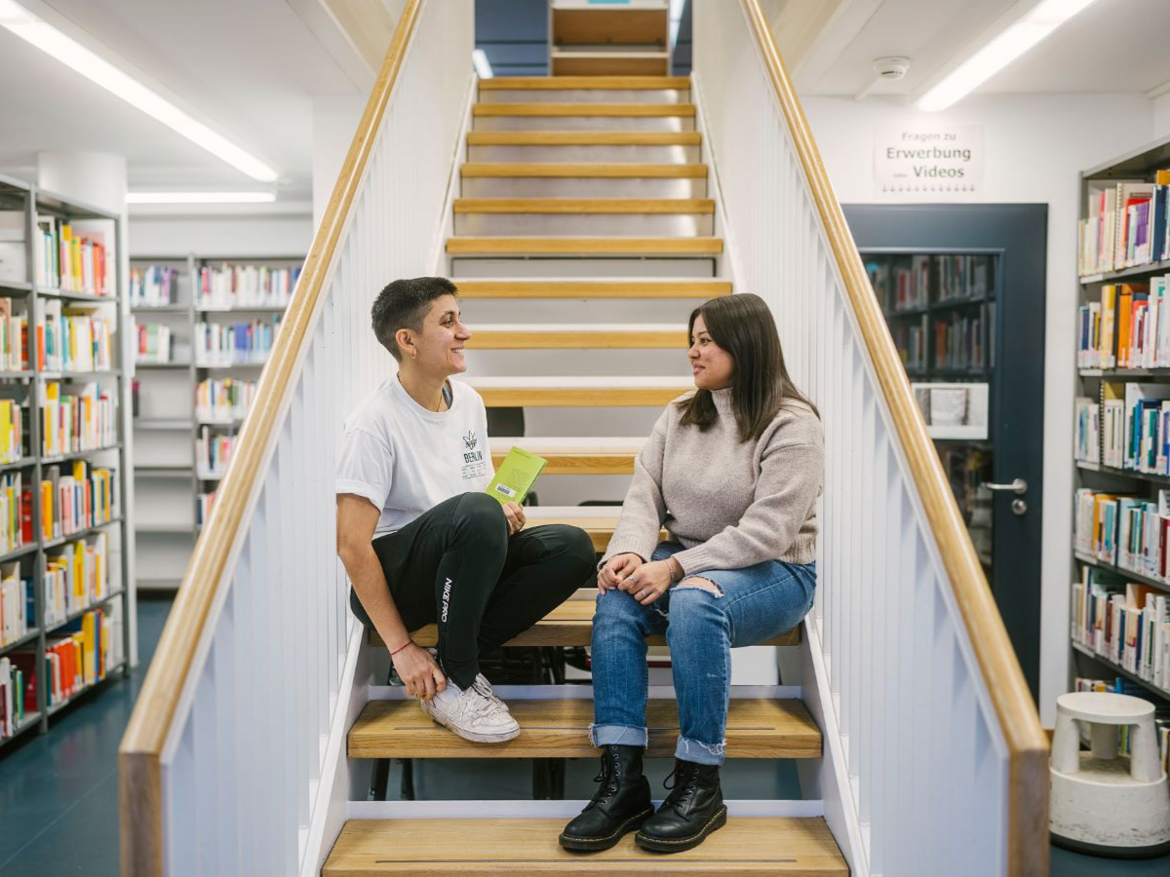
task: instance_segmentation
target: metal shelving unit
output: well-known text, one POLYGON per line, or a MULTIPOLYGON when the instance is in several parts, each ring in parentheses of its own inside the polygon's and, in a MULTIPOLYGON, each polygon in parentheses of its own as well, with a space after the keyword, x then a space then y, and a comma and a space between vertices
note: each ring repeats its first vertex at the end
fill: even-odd
POLYGON ((3 562, 21 560, 20 578, 33 580, 35 624, 24 636, 0 649, 0 656, 34 645, 37 677, 37 703, 10 737, 0 738, 0 748, 32 729, 48 732, 49 717, 106 681, 129 669, 130 637, 133 630, 134 590, 129 574, 128 522, 122 517, 128 488, 128 462, 124 437, 129 417, 121 344, 127 331, 123 308, 124 278, 120 276, 118 255, 125 250, 124 231, 119 215, 52 193, 22 181, 0 176, 0 210, 23 211, 27 280, 0 280, 0 296, 23 301, 28 317, 28 372, 0 372, 0 384, 23 387, 28 453, 19 460, 1 465, 1 471, 19 470, 31 484, 33 540, 0 558, 3 562), (100 372, 50 372, 40 370, 35 325, 38 299, 55 298, 74 304, 110 304, 115 328, 112 355, 115 367, 100 372), (116 602, 121 606, 121 654, 104 676, 49 707, 47 700, 49 687, 44 677, 45 655, 51 635, 94 609, 116 602), (69 292, 36 282, 38 217, 75 221, 99 220, 109 224, 109 251, 110 295, 69 292), (105 383, 116 403, 118 443, 101 448, 50 456, 42 454, 42 410, 45 381, 99 381, 105 383), (111 520, 52 540, 43 537, 40 485, 48 466, 84 459, 98 466, 111 466, 110 457, 116 457, 114 487, 116 494, 111 520), (62 545, 107 528, 112 533, 109 593, 51 625, 44 624, 46 598, 44 585, 47 553, 62 545), (115 550, 120 563, 112 563, 115 550))
POLYGON ((188 254, 184 256, 135 257, 130 260, 135 267, 169 265, 178 273, 171 304, 132 306, 131 311, 140 322, 159 322, 185 334, 191 346, 183 361, 163 363, 138 363, 136 376, 140 384, 168 379, 172 386, 180 382, 187 402, 182 411, 170 410, 157 416, 142 411, 132 420, 139 442, 159 442, 173 437, 186 442, 190 452, 181 465, 169 456, 167 464, 143 463, 134 468, 136 489, 152 481, 154 491, 174 491, 174 501, 190 508, 191 523, 149 521, 141 513, 135 531, 140 547, 138 578, 143 587, 171 590, 177 587, 198 533, 198 495, 215 490, 221 475, 199 471, 196 466, 195 448, 202 426, 238 432, 243 420, 211 420, 198 417, 194 405, 196 385, 207 377, 231 377, 238 374, 254 381, 265 363, 214 364, 201 361, 193 344, 198 323, 220 321, 233 317, 266 319, 283 313, 285 306, 248 306, 225 308, 202 308, 197 301, 199 269, 225 263, 290 267, 302 264, 304 256, 241 258, 217 258, 188 254), (143 557, 164 558, 167 562, 154 569, 143 568, 143 557))
MULTIPOLYGON (((1152 182, 1156 171, 1170 166, 1170 138, 1083 172, 1079 184, 1079 215, 1083 220, 1088 214, 1091 185, 1124 180, 1148 179, 1152 182)), ((1170 476, 1144 472, 1080 460, 1074 462, 1074 488, 1113 490, 1120 483, 1130 482, 1126 492, 1155 498, 1158 490, 1170 488, 1170 476)), ((1170 381, 1170 368, 1077 368, 1077 395, 1100 400, 1101 383, 1133 381, 1160 383, 1170 381)), ((1097 274, 1079 276, 1077 304, 1082 305, 1094 300, 1100 301, 1101 285, 1119 281, 1143 282, 1158 274, 1170 274, 1170 259, 1097 274)), ((1069 636, 1074 666, 1092 661, 1107 669, 1109 673, 1122 676, 1141 685, 1158 697, 1170 700, 1170 693, 1092 650, 1069 636)), ((1088 566, 1123 576, 1126 580, 1170 591, 1170 582, 1117 566, 1076 550, 1075 535, 1072 547, 1075 569, 1088 566)), ((1104 459, 1102 445, 1098 449, 1099 459, 1104 459)))

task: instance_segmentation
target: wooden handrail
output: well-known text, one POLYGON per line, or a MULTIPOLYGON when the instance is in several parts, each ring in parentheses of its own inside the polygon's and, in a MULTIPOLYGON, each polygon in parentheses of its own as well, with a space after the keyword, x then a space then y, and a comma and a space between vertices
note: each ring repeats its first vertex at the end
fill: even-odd
POLYGON ((905 369, 892 340, 798 98, 758 0, 741 0, 802 166, 916 486, 1001 727, 1009 753, 1008 812, 1008 875, 1026 877, 1048 873, 1048 740, 974 548, 913 395, 905 369))
POLYGON ((241 433, 206 527, 197 542, 119 750, 122 874, 126 877, 156 877, 163 873, 163 808, 160 759, 212 606, 223 583, 223 573, 237 543, 247 532, 240 526, 251 500, 263 484, 268 459, 279 436, 279 419, 305 345, 312 342, 311 329, 325 283, 331 274, 341 238, 419 18, 422 0, 408 0, 321 222, 315 234, 303 270, 260 380, 255 403, 241 433))

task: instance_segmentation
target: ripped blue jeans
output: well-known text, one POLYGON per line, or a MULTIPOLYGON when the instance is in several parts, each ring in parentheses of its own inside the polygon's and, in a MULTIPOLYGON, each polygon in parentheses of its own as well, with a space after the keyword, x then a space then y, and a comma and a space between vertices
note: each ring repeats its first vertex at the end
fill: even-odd
MULTIPOLYGON (((649 731, 645 715, 648 692, 647 636, 665 633, 671 652, 673 678, 681 723, 675 757, 707 765, 723 764, 731 673, 730 648, 758 644, 796 627, 812 607, 816 578, 815 566, 766 561, 740 570, 708 570, 693 577, 715 584, 720 594, 694 586, 686 578, 649 606, 641 606, 627 592, 612 590, 598 596, 593 624, 592 655, 595 713, 590 738, 596 747, 612 744, 647 746, 649 731)), ((683 549, 679 543, 663 542, 656 549, 651 560, 662 560, 683 549)))

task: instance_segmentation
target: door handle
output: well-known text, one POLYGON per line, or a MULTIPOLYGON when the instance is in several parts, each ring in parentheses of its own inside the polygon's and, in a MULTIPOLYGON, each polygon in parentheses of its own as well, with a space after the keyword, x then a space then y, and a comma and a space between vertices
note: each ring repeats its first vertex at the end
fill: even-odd
POLYGON ((1004 484, 1000 483, 984 482, 981 486, 986 489, 994 491, 1010 491, 1018 495, 1022 495, 1026 493, 1027 489, 1027 482, 1021 478, 1016 478, 1010 483, 1004 484))

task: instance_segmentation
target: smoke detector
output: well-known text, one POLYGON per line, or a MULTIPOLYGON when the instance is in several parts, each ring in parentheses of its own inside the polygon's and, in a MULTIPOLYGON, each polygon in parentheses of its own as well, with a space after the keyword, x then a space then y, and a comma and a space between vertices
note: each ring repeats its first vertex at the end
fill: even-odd
POLYGON ((910 58, 896 56, 876 58, 873 63, 874 71, 880 79, 888 81, 896 81, 904 78, 910 68, 910 58))

